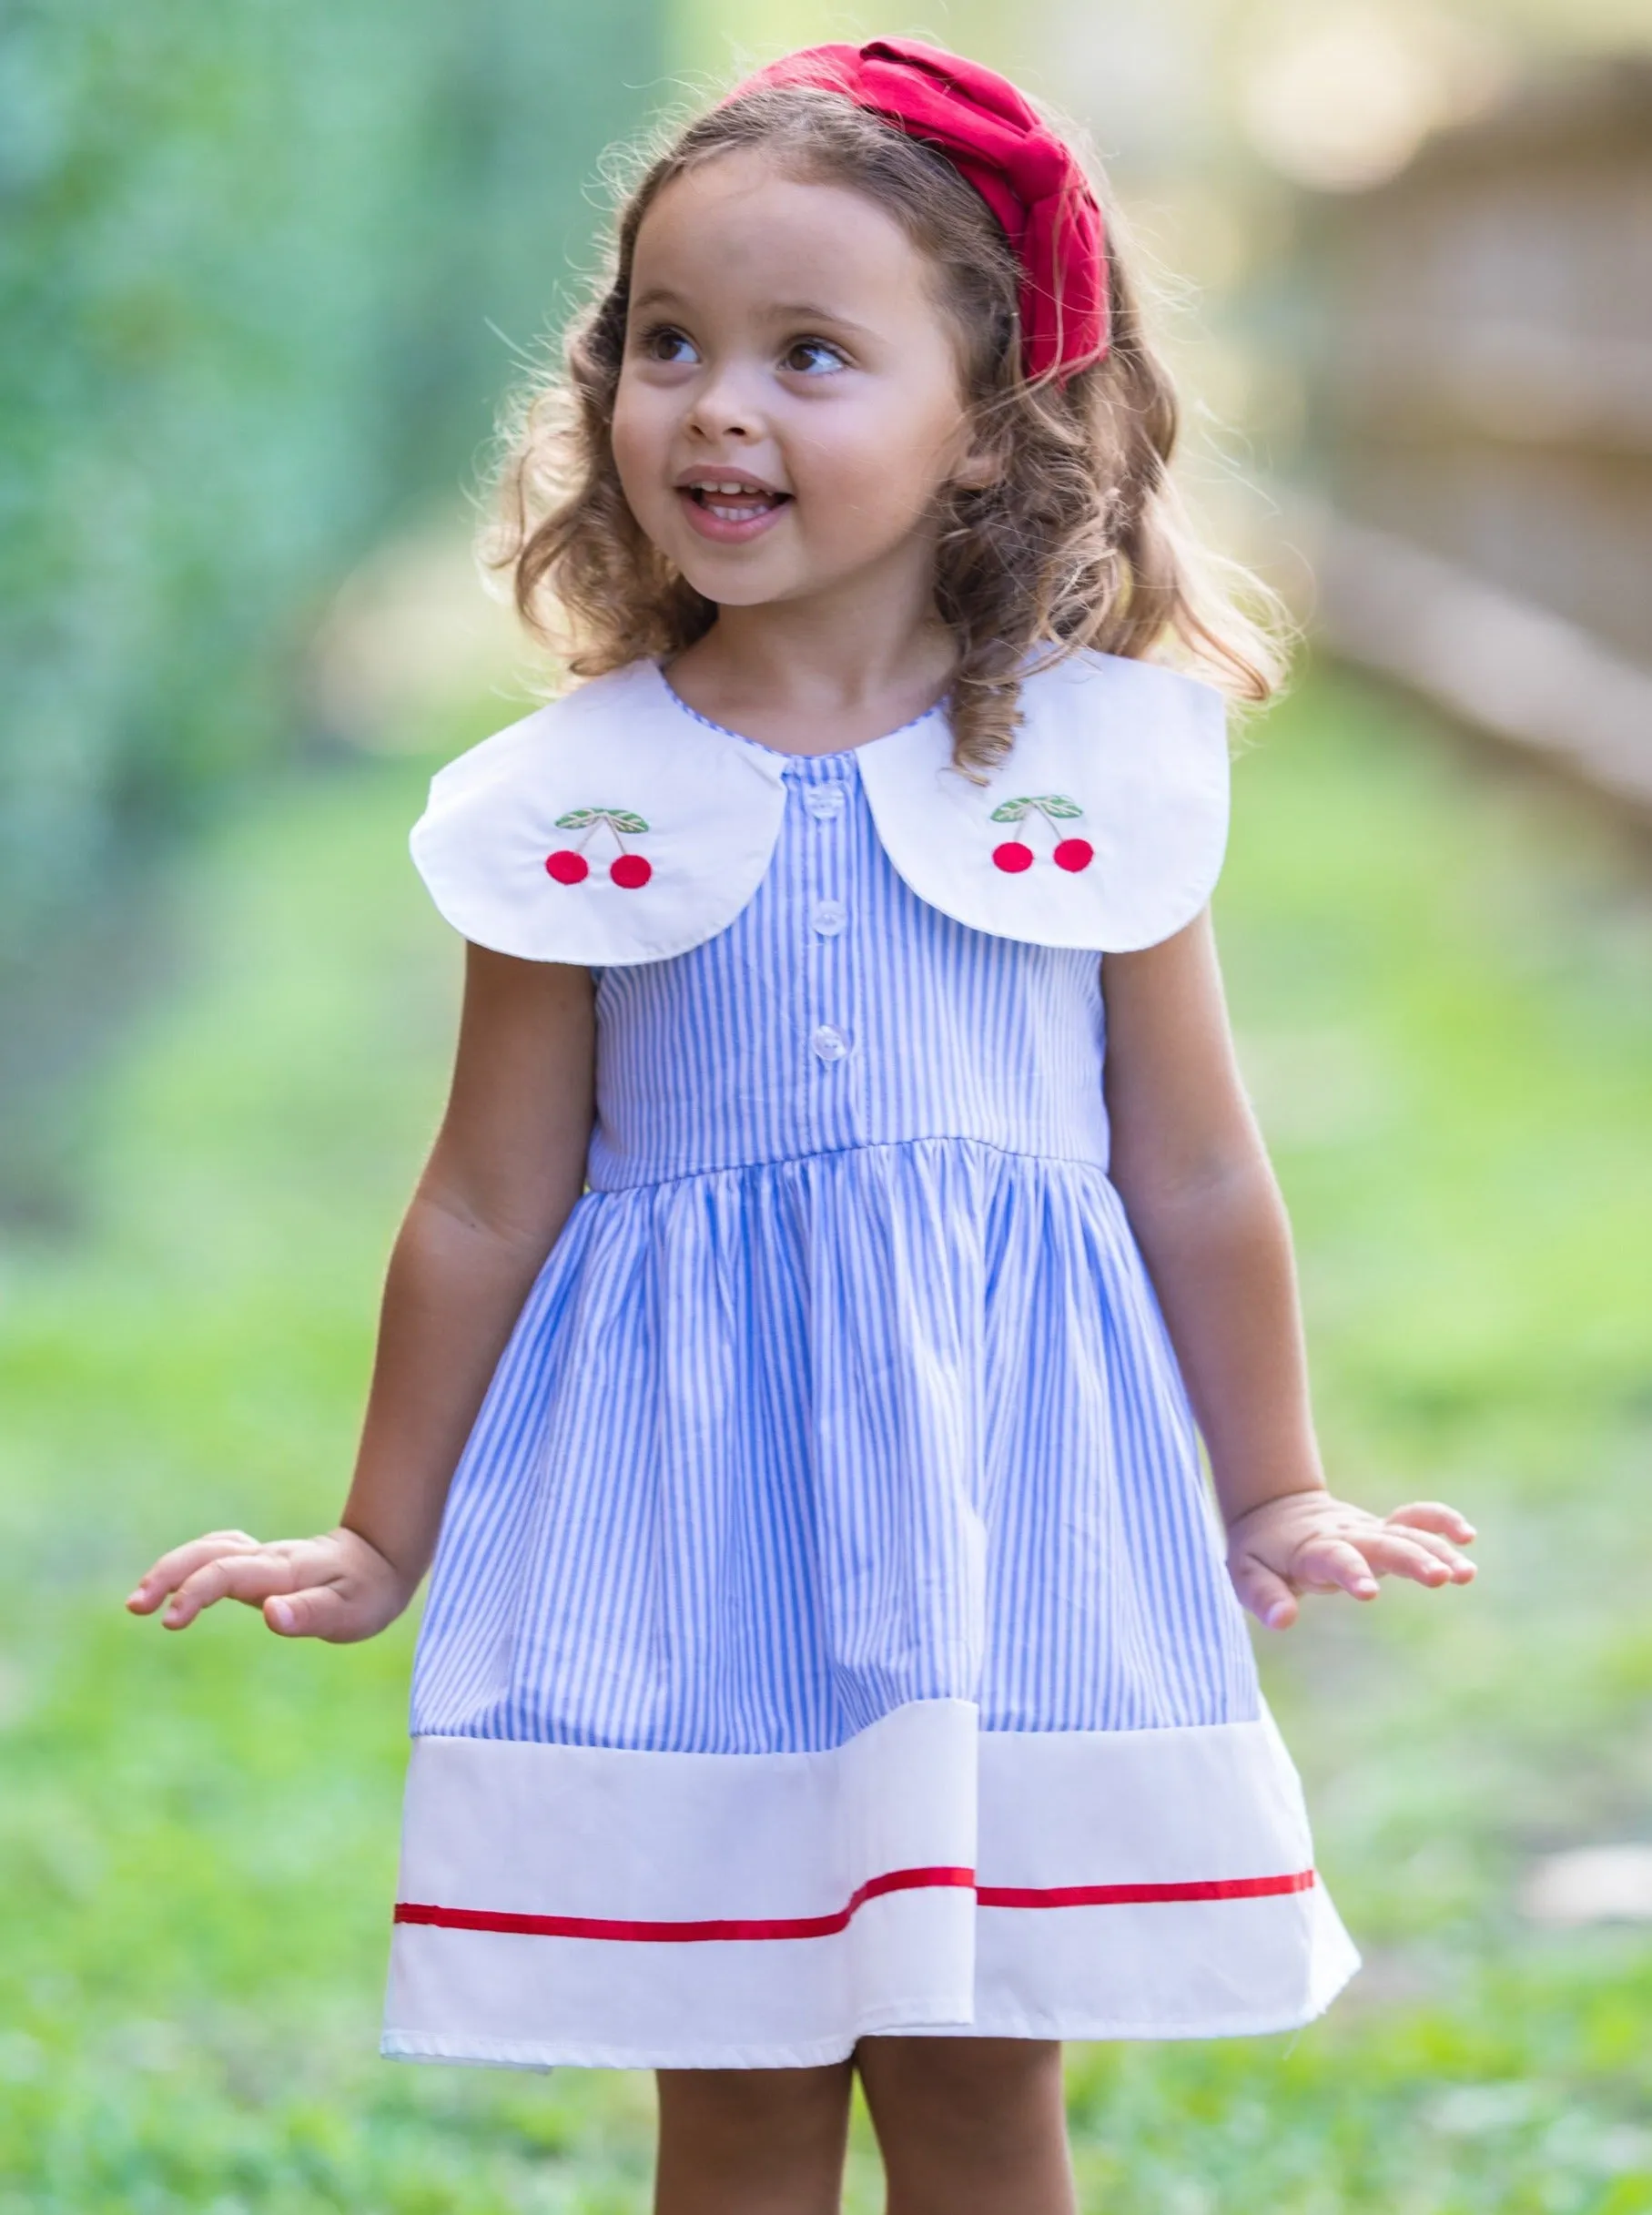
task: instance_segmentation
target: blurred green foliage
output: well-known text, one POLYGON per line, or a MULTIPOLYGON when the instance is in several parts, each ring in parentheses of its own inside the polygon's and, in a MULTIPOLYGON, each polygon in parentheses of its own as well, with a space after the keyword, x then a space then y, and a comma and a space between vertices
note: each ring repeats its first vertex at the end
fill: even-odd
MULTIPOLYGON (((1335 1480, 1373 1505, 1444 1494, 1480 1523, 1483 1580, 1450 1596, 1391 1588, 1373 1610, 1315 1602, 1300 1631, 1263 1644, 1272 1695, 1308 1777, 1322 1864, 1369 1965, 1326 2019, 1291 2039, 1075 2050, 1070 2100, 1087 2209, 1172 2215, 1645 2215, 1652 2207, 1652 1943, 1630 1927, 1544 1932, 1517 1913, 1518 1883, 1533 1854, 1645 1834, 1652 1800, 1652 1655, 1644 1598, 1652 1565, 1652 906, 1646 854, 1576 797, 1465 762, 1407 710, 1345 681, 1319 678, 1268 720, 1239 769, 1236 840, 1218 912, 1242 1047, 1297 1222, 1323 1428, 1335 1480)), ((248 1612, 217 1610, 180 1640, 122 1614, 120 1598, 157 1549, 201 1529, 314 1529, 337 1514, 361 1398, 381 1259, 440 1106, 459 957, 404 859, 425 766, 405 760, 263 782, 255 807, 195 849, 174 898, 188 970, 130 1037, 86 1134, 88 1233, 0 1263, 0 2215, 614 2215, 647 2206, 650 2090, 639 2078, 413 2068, 374 2058, 395 1860, 410 1624, 356 1649, 278 1644, 248 1612)), ((883 2204, 862 2128, 847 2203, 864 2215, 883 2204)))
POLYGON ((0 17, 0 943, 19 950, 113 879, 157 826, 187 822, 228 778, 291 739, 299 713, 293 668, 328 588, 401 512, 457 495, 515 362, 552 316, 570 251, 583 259, 593 211, 580 196, 609 137, 635 127, 659 62, 656 0, 220 0, 209 8, 101 0, 13 0, 0 17))

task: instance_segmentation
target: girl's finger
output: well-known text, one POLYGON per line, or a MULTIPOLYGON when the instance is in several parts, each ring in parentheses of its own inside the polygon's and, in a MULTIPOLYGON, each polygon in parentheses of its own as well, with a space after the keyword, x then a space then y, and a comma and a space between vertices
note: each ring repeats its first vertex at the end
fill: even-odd
POLYGON ((1344 1590, 1358 1600, 1375 1599, 1380 1589, 1378 1580, 1359 1544, 1326 1534, 1304 1539, 1291 1561, 1291 1580, 1299 1587, 1323 1591, 1344 1590))
POLYGON ((315 1637, 344 1642, 362 1634, 355 1628, 351 1614, 352 1603, 339 1585, 314 1586, 265 1599, 262 1612, 269 1628, 285 1637, 315 1637))
POLYGON ((1472 1543, 1476 1534, 1474 1526, 1457 1510, 1443 1503, 1426 1501, 1408 1504, 1394 1510, 1385 1518, 1386 1522, 1435 1533, 1460 1546, 1472 1543))
MULTIPOLYGON (((1395 1524, 1390 1519, 1378 1528, 1371 1536, 1377 1544, 1394 1541, 1404 1546, 1417 1549, 1429 1555, 1454 1574, 1469 1566, 1465 1556, 1444 1537, 1429 1529, 1408 1524, 1395 1524)), ((1356 1541, 1364 1547, 1367 1541, 1363 1536, 1356 1541)))
POLYGON ((1454 1554, 1446 1559, 1437 1550, 1394 1530, 1376 1532, 1359 1542, 1371 1566, 1381 1574, 1399 1575, 1434 1589, 1452 1582, 1468 1582, 1475 1575, 1475 1565, 1465 1558, 1454 1554))
POLYGON ((228 1552, 255 1552, 260 1542, 244 1531, 229 1530, 209 1533, 177 1548, 163 1555, 146 1571, 126 1603, 133 1612, 151 1612, 169 1592, 177 1590, 198 1569, 228 1552))
POLYGON ((248 1604, 258 1604, 272 1594, 290 1591, 304 1581, 290 1559, 268 1549, 224 1554, 198 1570, 177 1588, 163 1619, 163 1627, 171 1630, 184 1629, 206 1608, 228 1596, 248 1604))
POLYGON ((1264 1563, 1252 1555, 1242 1554, 1231 1565, 1231 1577, 1240 1601, 1267 1628, 1282 1631, 1293 1624, 1299 1611, 1297 1600, 1287 1583, 1264 1563))
POLYGON ((1428 1586, 1440 1586, 1451 1580, 1451 1569, 1431 1550, 1394 1533, 1376 1532, 1362 1538, 1359 1546, 1371 1568, 1379 1575, 1397 1575, 1428 1586))

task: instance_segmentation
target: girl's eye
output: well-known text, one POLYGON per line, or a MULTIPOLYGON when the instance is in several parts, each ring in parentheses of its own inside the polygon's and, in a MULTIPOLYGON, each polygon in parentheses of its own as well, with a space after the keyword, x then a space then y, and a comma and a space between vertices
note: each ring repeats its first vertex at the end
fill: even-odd
POLYGON ((811 339, 796 341, 782 358, 782 367, 787 371, 806 374, 816 374, 846 367, 846 359, 839 350, 828 342, 811 339))
POLYGON ((694 351, 691 342, 683 332, 670 326, 657 326, 639 333, 638 347, 646 359, 665 363, 683 362, 694 359, 694 351))

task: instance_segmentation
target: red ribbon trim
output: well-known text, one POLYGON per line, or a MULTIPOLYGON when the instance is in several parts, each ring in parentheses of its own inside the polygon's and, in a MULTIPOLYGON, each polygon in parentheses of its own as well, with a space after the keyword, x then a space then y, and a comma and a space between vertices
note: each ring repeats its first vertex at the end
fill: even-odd
POLYGON ((638 1921, 472 1910, 400 1901, 393 1911, 396 1924, 514 1935, 647 1943, 684 1943, 811 1939, 841 1934, 866 1902, 893 1893, 939 1887, 975 1890, 979 1906, 1018 1908, 1134 1905, 1262 1897, 1301 1892, 1312 1886, 1316 1876, 1312 1869, 1277 1876, 1180 1883, 1040 1888, 977 1886, 973 1869, 934 1865, 898 1870, 872 1878, 856 1891, 842 1911, 820 1916, 749 1920, 638 1921))
POLYGON ((1316 1880, 1312 1868, 1286 1875, 1227 1880, 1044 1888, 978 1886, 978 1902, 983 1907, 1011 1908, 1044 1908, 1096 1905, 1120 1905, 1255 1898, 1298 1893, 1312 1888, 1316 1880))

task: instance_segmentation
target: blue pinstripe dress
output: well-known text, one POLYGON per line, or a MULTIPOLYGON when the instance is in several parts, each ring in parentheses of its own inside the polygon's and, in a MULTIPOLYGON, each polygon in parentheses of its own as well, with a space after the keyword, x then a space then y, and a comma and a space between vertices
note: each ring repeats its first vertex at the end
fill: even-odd
POLYGON ((686 952, 598 974, 598 1107, 588 1185, 532 1291, 454 1478, 415 1663, 412 1730, 431 1771, 411 1793, 387 2052, 457 2059, 751 2065, 835 2058, 869 2028, 1146 2037, 1275 2027, 1314 2013, 1348 1972, 1346 1942, 1313 1882, 1294 1777, 1266 1718, 1201 1479, 1195 1428, 1150 1282, 1108 1170, 1104 1004, 1096 954, 988 935, 924 902, 890 864, 852 751, 780 762, 785 807, 767 873, 728 927, 686 952))

